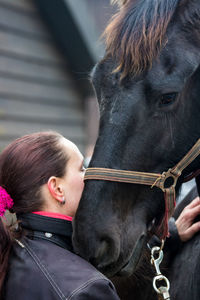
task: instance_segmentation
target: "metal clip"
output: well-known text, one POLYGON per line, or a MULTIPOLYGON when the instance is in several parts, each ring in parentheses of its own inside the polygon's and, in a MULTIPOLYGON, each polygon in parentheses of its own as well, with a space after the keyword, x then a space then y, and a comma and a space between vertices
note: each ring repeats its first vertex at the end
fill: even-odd
POLYGON ((156 275, 153 279, 153 284, 154 290, 158 293, 156 294, 162 295, 163 299, 170 300, 169 290, 170 286, 169 280, 164 276, 161 273, 160 269, 160 265, 163 259, 163 253, 162 248, 158 247, 153 247, 151 251, 151 264, 154 265, 156 271, 156 275), (164 281, 166 285, 167 286, 162 286, 158 287, 157 284, 158 281, 164 281), (155 258, 155 256, 157 253, 159 257, 155 258))
POLYGON ((156 270, 156 274, 159 275, 161 274, 160 269, 160 265, 163 259, 163 252, 160 247, 153 247, 151 251, 151 264, 154 265, 154 266, 156 270), (157 258, 153 257, 158 253, 159 253, 159 256, 157 258))

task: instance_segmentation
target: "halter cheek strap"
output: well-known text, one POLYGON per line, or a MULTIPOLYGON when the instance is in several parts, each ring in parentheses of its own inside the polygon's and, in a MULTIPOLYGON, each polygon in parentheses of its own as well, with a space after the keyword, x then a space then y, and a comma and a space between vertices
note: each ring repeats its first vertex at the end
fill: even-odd
MULTIPOLYGON (((164 192, 165 206, 165 215, 156 233, 161 239, 165 239, 168 235, 168 220, 172 215, 174 211, 176 200, 175 189, 177 181, 180 176, 185 168, 192 163, 195 159, 200 153, 200 138, 187 154, 183 158, 177 165, 172 168, 168 169, 168 171, 161 174, 157 173, 150 173, 133 171, 121 170, 102 168, 88 168, 86 171, 84 180, 102 180, 118 182, 131 183, 137 184, 148 185, 152 188, 155 186, 159 188, 164 192), (168 188, 166 180, 172 181, 172 183, 168 188)), ((189 178, 192 179, 191 175, 189 178)))

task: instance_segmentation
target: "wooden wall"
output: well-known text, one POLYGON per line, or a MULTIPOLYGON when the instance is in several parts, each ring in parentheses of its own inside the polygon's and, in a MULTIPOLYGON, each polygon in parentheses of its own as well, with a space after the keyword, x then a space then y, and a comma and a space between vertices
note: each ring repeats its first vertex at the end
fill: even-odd
POLYGON ((84 153, 85 141, 85 125, 83 105, 76 83, 73 80, 67 67, 66 60, 60 53, 34 4, 31 0, 0 0, 0 150, 4 147, 13 139, 30 132, 51 129, 59 132, 76 143, 84 153))

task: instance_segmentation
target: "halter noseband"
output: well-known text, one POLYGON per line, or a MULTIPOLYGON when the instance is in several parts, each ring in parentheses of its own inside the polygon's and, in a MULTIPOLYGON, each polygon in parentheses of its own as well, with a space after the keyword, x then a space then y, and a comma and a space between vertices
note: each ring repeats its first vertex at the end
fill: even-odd
POLYGON ((168 220, 172 215, 174 211, 176 197, 175 193, 175 189, 177 181, 180 176, 185 168, 192 163, 196 157, 200 155, 200 138, 198 140, 188 153, 184 156, 178 164, 172 168, 168 169, 168 171, 161 174, 157 173, 152 173, 132 171, 111 169, 105 168, 88 168, 86 171, 84 180, 91 180, 89 179, 98 180, 102 180, 118 182, 131 183, 146 185, 150 185, 152 188, 155 186, 159 188, 164 192, 165 204, 165 215, 162 221, 159 230, 155 233, 164 240, 168 234, 168 220), (166 182, 169 178, 173 180, 173 182, 170 187, 165 187, 166 182))

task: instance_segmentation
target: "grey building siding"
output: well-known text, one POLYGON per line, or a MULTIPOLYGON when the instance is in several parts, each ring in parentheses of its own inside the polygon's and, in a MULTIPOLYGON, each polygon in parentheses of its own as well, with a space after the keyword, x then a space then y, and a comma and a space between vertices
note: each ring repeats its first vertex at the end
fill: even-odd
POLYGON ((4 147, 12 140, 24 134, 36 131, 45 130, 56 130, 73 141, 84 151, 86 137, 83 104, 76 84, 71 76, 69 68, 67 67, 66 60, 59 51, 56 46, 53 39, 36 8, 35 4, 30 0, 0 0, 0 150, 4 147))

